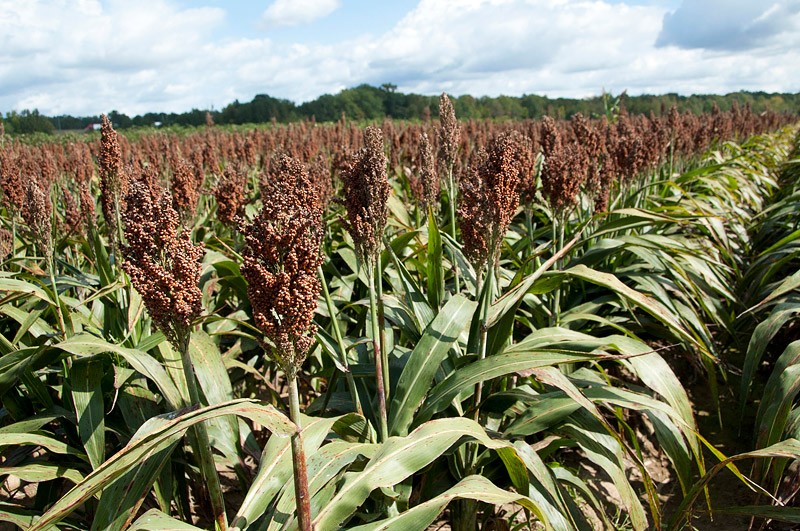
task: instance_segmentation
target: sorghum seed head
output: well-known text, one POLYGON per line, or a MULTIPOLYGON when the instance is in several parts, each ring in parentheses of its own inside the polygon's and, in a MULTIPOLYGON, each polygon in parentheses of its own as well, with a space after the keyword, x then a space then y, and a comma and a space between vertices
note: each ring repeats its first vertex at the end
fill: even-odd
POLYGON ((438 131, 439 149, 439 155, 440 161, 448 171, 452 167, 457 157, 459 147, 460 133, 460 127, 452 104, 446 93, 442 93, 440 97, 439 109, 440 127, 438 131))
POLYGON ((178 332, 187 330, 202 311, 202 295, 198 285, 200 277, 200 260, 204 253, 202 244, 194 244, 187 229, 179 229, 179 215, 172 207, 172 199, 167 191, 158 198, 154 198, 149 188, 142 183, 133 182, 126 200, 126 207, 123 217, 125 234, 128 245, 123 248, 125 259, 122 267, 129 275, 134 288, 138 291, 154 323, 174 345, 178 346, 178 332))
POLYGON ((250 224, 240 223, 246 245, 243 252, 244 261, 241 271, 248 284, 248 296, 251 302, 256 325, 272 343, 276 357, 287 371, 298 371, 313 341, 312 324, 320 289, 317 270, 322 260, 319 250, 321 233, 321 205, 317 190, 301 162, 283 154, 271 163, 273 177, 262 191, 263 207, 250 224))
POLYGON ((52 252, 52 205, 48 194, 43 190, 42 185, 37 179, 32 178, 27 181, 25 191, 26 191, 24 207, 21 212, 24 220, 32 234, 37 244, 45 256, 50 256, 52 252))
POLYGON ((519 205, 519 193, 521 149, 518 132, 501 134, 490 145, 489 151, 480 155, 480 162, 477 170, 470 171, 469 178, 462 179, 459 184, 462 197, 458 210, 465 255, 477 271, 481 271, 489 259, 496 263, 506 230, 519 205))
POLYGON ((426 211, 428 206, 432 206, 434 211, 438 211, 440 187, 436 172, 432 145, 426 133, 422 133, 419 137, 420 163, 420 180, 422 187, 422 206, 426 211))
POLYGON ((363 263, 375 260, 379 252, 388 214, 388 200, 390 188, 386 168, 387 160, 385 155, 381 130, 373 125, 365 130, 364 141, 365 145, 358 153, 353 163, 342 169, 340 175, 343 185, 347 218, 344 223, 354 242, 358 259, 363 263))

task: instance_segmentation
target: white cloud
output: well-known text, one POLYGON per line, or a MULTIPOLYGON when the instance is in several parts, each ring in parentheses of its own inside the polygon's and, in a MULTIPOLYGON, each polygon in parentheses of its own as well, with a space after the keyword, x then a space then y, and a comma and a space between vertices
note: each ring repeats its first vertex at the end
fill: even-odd
POLYGON ((275 0, 263 13, 261 17, 261 25, 263 29, 269 29, 284 26, 292 26, 308 24, 325 17, 340 7, 340 0, 275 0))
POLYGON ((665 14, 662 29, 655 44, 659 46, 673 45, 684 48, 703 48, 715 50, 747 50, 771 44, 780 34, 800 31, 800 0, 785 0, 770 2, 755 2, 751 0, 685 0, 675 12, 665 14))
MULTIPOLYGON (((599 94, 603 88, 615 92, 628 89, 629 93, 723 93, 737 89, 800 92, 800 32, 782 32, 762 38, 755 47, 743 49, 655 46, 669 11, 658 1, 652 6, 612 4, 597 0, 424 0, 383 35, 364 34, 368 28, 354 27, 352 40, 322 46, 302 42, 286 45, 265 38, 212 40, 212 33, 225 22, 225 11, 213 8, 181 9, 169 0, 142 0, 134 8, 122 0, 105 5, 92 0, 33 0, 14 2, 0 1, 0 111, 37 107, 44 114, 90 115, 114 109, 132 115, 151 111, 180 112, 212 106, 220 108, 236 99, 248 102, 258 93, 302 102, 361 83, 396 83, 400 90, 436 95, 444 90, 456 94, 491 95, 532 93, 579 98, 599 94)), ((755 22, 774 19, 766 5, 755 22)))

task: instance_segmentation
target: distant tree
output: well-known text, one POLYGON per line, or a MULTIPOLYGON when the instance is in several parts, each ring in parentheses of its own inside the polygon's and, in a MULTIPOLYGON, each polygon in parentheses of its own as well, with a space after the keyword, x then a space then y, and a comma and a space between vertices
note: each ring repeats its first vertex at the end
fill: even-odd
POLYGON ((18 113, 14 110, 6 115, 6 121, 10 127, 11 131, 17 134, 29 134, 39 132, 52 134, 55 128, 52 122, 46 117, 40 114, 36 108, 32 111, 26 109, 18 113))
POLYGON ((133 125, 133 121, 127 115, 120 113, 115 110, 113 110, 107 114, 108 118, 116 129, 125 129, 130 127, 133 125))
MULTIPOLYGON (((208 113, 216 124, 268 123, 274 120, 283 123, 314 118, 318 122, 333 122, 339 120, 343 113, 350 119, 362 121, 379 121, 388 116, 397 119, 423 120, 426 115, 438 116, 438 95, 424 95, 398 92, 396 84, 384 83, 378 87, 365 84, 343 90, 336 94, 324 94, 313 100, 297 105, 291 101, 262 94, 245 103, 235 100, 220 111, 193 110, 183 113, 148 113, 131 118, 116 111, 109 112, 109 117, 118 129, 134 126, 152 127, 156 122, 165 125, 203 126, 208 113)), ((487 118, 540 119, 545 115, 569 119, 578 111, 585 116, 598 118, 613 110, 622 95, 605 94, 585 99, 553 98, 530 94, 519 97, 505 96, 475 98, 469 94, 451 98, 458 118, 462 120, 487 118)), ((696 114, 710 112, 715 104, 723 111, 730 110, 735 100, 742 109, 748 103, 756 114, 769 109, 777 112, 800 113, 800 94, 757 92, 738 92, 725 95, 702 95, 682 96, 677 94, 625 96, 625 107, 632 114, 666 113, 675 104, 680 112, 690 111, 696 114)), ((52 132, 56 126, 62 129, 80 129, 100 121, 98 116, 76 117, 65 115, 47 118, 34 111, 9 112, 4 120, 7 133, 52 132)))

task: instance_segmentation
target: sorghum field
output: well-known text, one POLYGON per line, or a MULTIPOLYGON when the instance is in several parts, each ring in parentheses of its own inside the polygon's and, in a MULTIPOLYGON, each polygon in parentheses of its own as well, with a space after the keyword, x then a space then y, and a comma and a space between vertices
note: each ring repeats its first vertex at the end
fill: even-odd
POLYGON ((634 116, 617 107, 606 118, 512 122, 459 122, 446 95, 441 96, 438 119, 415 123, 386 122, 364 128, 349 122, 225 129, 213 126, 177 133, 117 134, 106 119, 100 136, 50 143, 6 136, 0 138, 0 248, 0 517, 7 529, 118 530, 424 530, 633 529, 784 528, 800 521, 796 494, 800 488, 800 345, 797 316, 800 311, 800 163, 797 116, 753 113, 747 108, 696 116, 666 109, 658 116, 634 116))

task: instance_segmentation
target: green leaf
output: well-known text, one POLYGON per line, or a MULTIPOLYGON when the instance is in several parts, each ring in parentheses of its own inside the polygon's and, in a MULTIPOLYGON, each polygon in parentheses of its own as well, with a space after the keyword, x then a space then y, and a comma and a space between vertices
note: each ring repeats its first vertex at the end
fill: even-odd
MULTIPOLYGON (((91 527, 91 531, 119 531, 125 528, 138 511, 159 475, 164 467, 170 465, 170 456, 179 442, 176 437, 172 442, 149 456, 137 466, 133 467, 109 486, 103 490, 91 527)), ((152 424, 141 426, 146 430, 152 428, 152 424)), ((135 440, 140 437, 138 431, 131 440, 135 440)))
POLYGON ((767 318, 758 324, 751 335, 744 361, 740 386, 740 417, 744 415, 744 411, 757 366, 772 339, 786 323, 795 318, 796 314, 800 313, 800 304, 794 303, 784 303, 776 306, 767 318))
MULTIPOLYGON (((618 491, 627 512, 630 516, 633 527, 637 530, 644 530, 648 528, 647 519, 643 507, 627 476, 623 460, 623 449, 617 440, 606 432, 599 422, 592 422, 594 417, 583 418, 579 423, 569 423, 561 427, 559 431, 578 443, 586 457, 609 475, 618 491)), ((581 418, 580 414, 571 418, 581 418)))
POLYGON ((545 524, 547 529, 553 529, 540 508, 531 498, 500 489, 487 479, 481 476, 473 475, 463 479, 453 487, 432 499, 424 502, 401 514, 390 518, 351 528, 351 531, 425 531, 444 510, 450 501, 454 499, 471 499, 494 505, 504 505, 515 503, 529 510, 540 520, 545 524))
POLYGON ((4 278, 0 278, 0 292, 10 292, 6 297, 9 297, 13 295, 32 295, 44 301, 53 306, 55 306, 55 302, 47 291, 41 287, 18 279, 4 278))
POLYGON ((510 436, 529 436, 544 430, 558 423, 581 407, 575 400, 561 393, 548 394, 535 397, 533 403, 526 403, 525 411, 510 424, 504 433, 510 436))
POLYGON ((390 246, 386 246, 387 253, 389 252, 395 267, 399 275, 403 288, 407 302, 414 312, 418 322, 423 326, 427 326, 434 318, 434 313, 427 299, 411 275, 390 246))
POLYGON ((391 404, 389 421, 390 433, 394 435, 407 435, 414 413, 421 403, 429 390, 435 374, 450 348, 458 339, 459 335, 467 327, 477 304, 457 294, 447 303, 428 326, 419 342, 417 342, 401 374, 394 397, 391 404))
POLYGON ((0 502, 0 521, 10 523, 17 526, 21 529, 27 529, 31 524, 34 518, 34 516, 30 513, 30 509, 23 506, 2 502, 0 502))
POLYGON ((516 286, 500 298, 491 306, 489 315, 488 326, 492 327, 505 317, 507 313, 514 312, 523 298, 546 271, 571 249, 571 248, 578 240, 579 234, 553 255, 535 271, 526 277, 516 286))
POLYGON ((82 442, 93 469, 97 469, 105 459, 105 429, 104 406, 101 383, 103 375, 103 361, 90 358, 82 360, 77 360, 70 371, 70 380, 72 387, 72 395, 78 421, 78 431, 82 442))
MULTIPOLYGON (((312 497, 312 506, 319 502, 313 498, 335 477, 345 468, 360 457, 372 458, 379 448, 379 444, 365 443, 354 443, 339 441, 334 441, 319 448, 312 456, 307 459, 307 469, 309 488, 309 492, 312 497)), ((296 506, 293 477, 289 476, 288 480, 283 490, 283 494, 270 515, 270 523, 267 531, 276 531, 280 529, 293 530, 297 528, 297 523, 294 513, 296 506), (285 526, 291 519, 292 525, 285 526)), ((312 507, 312 515, 315 509, 318 513, 321 507, 312 507)))
POLYGON ((110 343, 89 334, 79 334, 58 343, 54 347, 77 356, 91 356, 96 354, 110 352, 118 354, 124 358, 133 368, 156 384, 171 409, 179 409, 184 402, 177 388, 169 377, 160 363, 146 353, 139 350, 126 348, 110 343))
POLYGON ((627 301, 642 309, 661 322, 676 334, 697 348, 704 354, 713 360, 717 360, 709 351, 706 345, 701 344, 698 340, 687 332, 673 314, 668 311, 663 305, 654 299, 631 288, 620 281, 615 275, 600 272, 579 264, 562 273, 610 289, 627 301))
MULTIPOLYGON (((287 481, 292 477, 293 471, 291 446, 289 439, 273 437, 267 443, 262 454, 257 474, 231 524, 231 531, 249 529, 267 510, 286 486, 287 481)), ((303 447, 306 456, 314 456, 317 451, 335 424, 344 418, 357 417, 357 415, 346 415, 345 417, 329 418, 317 418, 303 417, 303 447)))
POLYGON ((285 437, 290 435, 296 431, 296 426, 282 414, 269 405, 265 405, 252 400, 242 399, 194 410, 184 410, 151 419, 137 432, 138 437, 92 472, 52 506, 28 531, 43 529, 60 521, 88 499, 137 466, 149 456, 171 445, 193 425, 214 418, 231 414, 248 418, 262 425, 274 433, 285 437))
POLYGON ((720 509, 715 509, 714 512, 728 514, 736 514, 785 522, 794 523, 800 523, 800 508, 787 506, 771 506, 743 506, 731 507, 720 509))
MULTIPOLYGON (((693 485, 671 518, 667 529, 671 531, 679 528, 686 519, 686 516, 691 509, 696 499, 715 475, 725 468, 729 468, 744 482, 745 480, 733 464, 736 461, 753 458, 779 458, 800 459, 800 442, 796 439, 788 439, 766 448, 741 454, 724 459, 712 468, 699 480, 693 485)), ((754 488, 754 484, 745 482, 750 488, 754 488)))
POLYGON ((75 484, 79 484, 84 478, 82 474, 77 470, 54 462, 34 462, 14 467, 0 467, 0 477, 8 475, 12 475, 26 482, 41 483, 60 478, 64 478, 75 484))
POLYGON ((756 310, 773 300, 793 291, 800 287, 800 269, 792 275, 782 281, 780 285, 776 288, 763 300, 743 313, 742 315, 756 310))
MULTIPOLYGON (((192 332, 190 339, 189 350, 195 374, 207 404, 218 404, 233 400, 234 396, 232 387, 228 373, 221 356, 218 346, 208 334, 202 330, 197 330, 192 332)), ((233 467, 239 464, 240 457, 239 444, 240 439, 238 418, 232 416, 210 420, 206 425, 211 440, 212 446, 223 454, 227 459, 229 465, 233 467)))
POLYGON ((428 220, 428 234, 427 257, 428 265, 427 275, 428 299, 431 306, 434 310, 439 308, 444 297, 444 272, 442 250, 442 241, 436 218, 433 212, 433 207, 429 205, 428 220))
POLYGON ((575 363, 593 360, 604 356, 594 354, 558 352, 543 350, 533 350, 500 354, 474 362, 455 371, 432 389, 415 419, 416 423, 423 422, 448 407, 451 402, 465 390, 469 392, 479 382, 517 372, 566 363, 575 363))
POLYGON ((341 487, 330 501, 314 518, 312 524, 317 529, 337 529, 367 498, 373 490, 394 486, 437 459, 454 444, 463 437, 474 439, 488 448, 508 447, 508 443, 490 439, 479 425, 470 419, 458 418, 429 421, 405 437, 389 437, 361 472, 346 474, 341 487))
POLYGON ((202 529, 181 521, 175 519, 165 514, 157 509, 150 509, 138 518, 130 527, 128 531, 202 531, 202 529))
POLYGON ((517 441, 513 444, 516 452, 525 464, 530 474, 529 496, 537 502, 546 518, 550 523, 553 529, 557 531, 571 531, 576 529, 587 530, 591 528, 582 516, 576 521, 576 515, 571 512, 565 501, 569 496, 558 483, 552 471, 542 460, 533 448, 523 441, 517 441))
POLYGON ((22 433, 6 432, 0 434, 0 448, 7 446, 39 446, 53 453, 68 455, 73 455, 85 460, 86 456, 79 450, 51 436, 37 433, 22 433))
POLYGON ((32 374, 44 367, 58 361, 60 354, 46 347, 30 347, 12 351, 0 357, 0 397, 16 385, 20 378, 28 371, 32 374))

